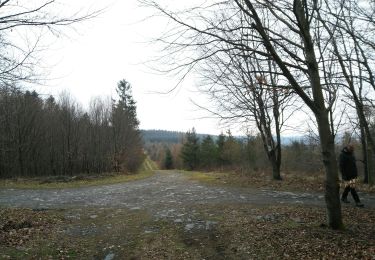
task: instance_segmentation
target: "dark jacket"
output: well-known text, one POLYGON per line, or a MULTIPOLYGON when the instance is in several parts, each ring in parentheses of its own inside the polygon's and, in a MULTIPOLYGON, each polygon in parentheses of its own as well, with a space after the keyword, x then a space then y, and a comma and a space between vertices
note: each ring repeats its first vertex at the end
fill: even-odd
POLYGON ((339 159, 339 165, 340 171, 342 175, 342 179, 348 181, 354 179, 358 176, 357 170, 356 161, 355 157, 352 152, 351 152, 346 148, 344 148, 341 152, 339 159))

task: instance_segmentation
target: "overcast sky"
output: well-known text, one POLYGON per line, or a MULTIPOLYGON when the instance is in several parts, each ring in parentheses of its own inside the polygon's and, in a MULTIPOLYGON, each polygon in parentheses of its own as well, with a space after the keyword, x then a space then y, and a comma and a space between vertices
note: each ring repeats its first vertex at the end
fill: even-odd
MULTIPOLYGON (((63 90, 68 90, 84 107, 88 107, 91 98, 97 96, 116 96, 115 90, 117 82, 123 78, 131 83, 133 90, 133 95, 137 103, 137 110, 141 129, 160 129, 186 131, 195 126, 198 133, 218 134, 222 131, 226 131, 226 127, 220 127, 217 120, 201 117, 207 117, 207 113, 198 109, 190 102, 190 98, 205 103, 204 98, 195 93, 195 79, 187 79, 178 90, 168 95, 157 94, 153 92, 171 90, 175 85, 177 80, 165 75, 155 75, 144 63, 157 55, 155 46, 148 41, 154 36, 159 36, 165 26, 162 21, 154 20, 141 22, 151 13, 143 8, 139 8, 136 0, 114 0, 105 2, 107 10, 97 18, 76 26, 74 30, 63 30, 67 36, 58 38, 51 44, 50 51, 46 53, 45 62, 51 68, 50 79, 45 84, 41 91, 45 94, 52 94, 56 95, 63 90)), ((81 8, 103 8, 103 1, 91 0, 78 1, 72 0, 60 0, 73 10, 81 8)), ((232 132, 241 133, 233 128, 232 132)))
MULTIPOLYGON (((199 95, 196 90, 197 80, 192 77, 185 80, 178 89, 170 94, 158 94, 154 92, 163 92, 173 89, 179 79, 164 75, 158 75, 144 64, 160 54, 158 46, 150 41, 153 37, 160 36, 166 27, 166 20, 161 18, 146 19, 154 12, 138 6, 137 0, 110 0, 106 1, 92 0, 59 0, 64 6, 63 11, 73 13, 79 10, 96 10, 106 7, 106 11, 96 18, 76 25, 72 28, 64 28, 62 32, 65 36, 51 39, 47 42, 49 51, 44 53, 43 64, 51 70, 44 87, 38 87, 38 91, 43 94, 51 94, 57 96, 61 91, 68 90, 74 98, 87 109, 91 98, 99 96, 105 98, 112 97, 116 98, 116 85, 122 78, 131 83, 133 90, 133 96, 137 103, 137 111, 141 129, 160 129, 186 132, 194 126, 198 133, 213 134, 217 135, 230 129, 234 135, 242 135, 246 133, 246 128, 234 125, 221 125, 217 119, 210 118, 208 113, 199 109, 192 103, 191 99, 200 104, 207 106, 208 102, 203 95, 199 95)), ((296 111, 294 115, 299 114, 294 118, 300 118, 293 124, 299 126, 300 130, 306 129, 305 115, 300 111, 296 111)), ((183 3, 171 0, 159 0, 163 4, 174 5, 183 3)), ((298 131, 285 131, 282 135, 301 135, 298 131)), ((203 0, 191 0, 185 4, 203 0)))

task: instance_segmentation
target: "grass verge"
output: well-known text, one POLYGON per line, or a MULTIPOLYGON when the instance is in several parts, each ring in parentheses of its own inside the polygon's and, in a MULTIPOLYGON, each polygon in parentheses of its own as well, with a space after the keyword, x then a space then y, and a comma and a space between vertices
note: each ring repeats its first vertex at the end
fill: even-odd
POLYGON ((69 177, 58 177, 36 178, 8 179, 0 180, 0 188, 30 189, 48 189, 71 188, 85 187, 92 186, 107 185, 126 182, 138 180, 147 178, 153 175, 155 170, 157 169, 155 164, 150 159, 146 158, 146 159, 140 168, 137 173, 133 174, 115 173, 108 173, 89 175, 84 175, 69 177))
MULTIPOLYGON (((255 188, 264 188, 273 190, 290 191, 315 192, 324 192, 324 182, 325 178, 323 173, 319 173, 312 175, 293 173, 286 173, 282 174, 283 181, 273 180, 271 177, 271 173, 260 172, 248 174, 243 174, 223 172, 209 172, 187 171, 177 171, 185 175, 191 180, 202 182, 209 185, 229 186, 255 188)), ((357 190, 369 193, 375 193, 375 186, 371 186, 361 183, 357 183, 357 190)))

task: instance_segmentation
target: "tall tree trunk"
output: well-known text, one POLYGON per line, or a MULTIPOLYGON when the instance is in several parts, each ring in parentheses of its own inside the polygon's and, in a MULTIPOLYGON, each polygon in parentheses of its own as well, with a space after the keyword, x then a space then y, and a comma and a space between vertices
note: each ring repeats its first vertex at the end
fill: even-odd
POLYGON ((271 124, 267 120, 266 107, 260 95, 256 97, 258 108, 258 115, 255 116, 257 122, 257 126, 262 138, 263 146, 268 157, 268 159, 272 166, 272 175, 274 180, 282 180, 280 173, 281 157, 281 150, 279 149, 280 145, 280 132, 278 108, 278 104, 274 100, 273 109, 274 118, 276 123, 275 125, 277 137, 276 144, 271 130, 271 124))
POLYGON ((327 210, 328 223, 331 228, 336 229, 343 229, 344 227, 342 220, 340 197, 339 188, 339 183, 337 161, 335 152, 334 139, 332 134, 330 131, 328 116, 327 112, 323 111, 315 114, 318 125, 319 132, 322 152, 323 161, 325 169, 326 176, 325 185, 325 198, 327 210))
POLYGON ((275 152, 277 152, 274 149, 272 152, 271 150, 269 157, 269 161, 271 162, 272 166, 272 175, 274 180, 282 180, 280 172, 280 162, 277 157, 275 152))
POLYGON ((368 170, 369 168, 368 182, 370 186, 374 185, 375 179, 375 170, 374 159, 375 161, 373 150, 370 148, 368 148, 368 170))
POLYGON ((360 128, 361 132, 361 136, 362 152, 363 156, 364 172, 364 181, 363 181, 366 185, 368 182, 369 169, 368 166, 368 148, 366 138, 365 131, 361 126, 360 128))
MULTIPOLYGON (((276 51, 262 23, 254 6, 250 0, 244 0, 244 2, 249 9, 254 23, 252 24, 253 28, 257 30, 262 38, 264 45, 270 53, 277 64, 295 91, 305 103, 314 113, 318 127, 324 165, 326 174, 325 189, 325 197, 327 210, 328 224, 332 229, 339 229, 343 228, 340 199, 339 196, 338 170, 334 144, 333 134, 331 132, 327 108, 325 106, 325 102, 323 94, 323 89, 320 81, 319 68, 315 52, 314 44, 310 32, 310 22, 307 16, 308 12, 305 5, 299 0, 293 0, 293 9, 298 27, 298 31, 303 42, 305 58, 308 72, 308 76, 313 96, 313 100, 306 94, 276 51)), ((236 0, 236 3, 245 11, 242 4, 236 0)))
POLYGON ((24 167, 24 157, 23 148, 22 148, 24 144, 23 140, 23 136, 21 132, 21 124, 19 116, 21 115, 18 115, 17 120, 17 144, 18 158, 19 170, 18 174, 23 177, 25 172, 24 167))
MULTIPOLYGON (((373 156, 375 153, 375 143, 372 135, 371 134, 370 127, 365 115, 363 107, 363 103, 359 99, 355 91, 353 85, 350 89, 352 93, 354 102, 355 102, 357 115, 359 120, 361 132, 361 140, 363 148, 364 155, 365 169, 365 175, 364 182, 372 184, 370 178, 375 175, 375 169, 372 162, 373 160, 373 156)), ((372 180, 373 183, 374 176, 372 180)))
POLYGON ((272 166, 272 176, 274 180, 282 180, 280 172, 281 160, 281 149, 279 149, 280 143, 277 144, 276 147, 271 133, 270 131, 263 131, 265 132, 260 131, 264 149, 267 155, 267 157, 272 166))
POLYGON ((281 135, 280 131, 281 129, 279 120, 280 118, 280 114, 279 110, 280 108, 279 103, 276 92, 274 92, 273 101, 274 99, 274 104, 273 111, 275 123, 276 139, 275 155, 276 159, 276 163, 277 175, 273 175, 274 179, 278 180, 282 180, 280 171, 281 165, 281 159, 282 155, 281 146, 281 135))
POLYGON ((333 133, 331 132, 328 111, 326 107, 320 80, 319 69, 315 53, 314 44, 310 32, 310 26, 308 19, 305 15, 307 11, 300 0, 295 0, 293 8, 300 28, 300 33, 304 43, 305 51, 305 55, 315 106, 314 112, 317 122, 321 146, 323 161, 326 175, 325 186, 325 197, 327 212, 328 224, 333 229, 342 229, 343 227, 339 189, 339 183, 337 161, 336 157, 333 133))

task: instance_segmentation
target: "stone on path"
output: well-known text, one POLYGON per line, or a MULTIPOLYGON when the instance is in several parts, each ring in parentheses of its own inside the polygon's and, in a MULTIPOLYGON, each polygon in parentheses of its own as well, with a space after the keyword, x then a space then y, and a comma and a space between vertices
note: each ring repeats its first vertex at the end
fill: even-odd
POLYGON ((206 221, 206 230, 210 230, 212 227, 213 226, 217 224, 217 222, 215 221, 206 221))
POLYGON ((116 254, 111 253, 107 255, 106 256, 104 259, 105 260, 113 260, 115 255, 116 254))
POLYGON ((185 231, 191 231, 194 227, 195 226, 192 222, 191 224, 186 224, 185 227, 185 231))

